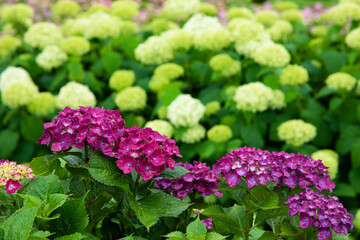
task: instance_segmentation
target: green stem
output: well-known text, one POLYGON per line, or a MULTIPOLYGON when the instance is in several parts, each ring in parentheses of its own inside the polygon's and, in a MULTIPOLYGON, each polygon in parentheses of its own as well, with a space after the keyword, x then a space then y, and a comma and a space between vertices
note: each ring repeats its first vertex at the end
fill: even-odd
POLYGON ((137 191, 140 184, 139 185, 140 178, 140 174, 137 174, 137 177, 134 185, 135 185, 133 197, 134 201, 136 200, 137 191))
POLYGON ((85 142, 84 149, 84 156, 85 154, 84 158, 86 159, 84 159, 86 163, 87 163, 89 159, 88 156, 88 146, 85 142))
MULTIPOLYGON (((244 236, 244 240, 249 240, 250 225, 249 220, 249 212, 246 207, 246 204, 244 204, 245 216, 245 223, 244 236)), ((248 190, 247 188, 246 195, 246 200, 248 200, 250 196, 249 188, 248 190)))

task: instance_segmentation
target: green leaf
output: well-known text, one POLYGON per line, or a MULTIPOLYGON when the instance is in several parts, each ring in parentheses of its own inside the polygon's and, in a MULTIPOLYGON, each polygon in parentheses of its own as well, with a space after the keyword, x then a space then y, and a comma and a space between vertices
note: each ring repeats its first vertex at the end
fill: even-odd
POLYGON ((65 194, 64 189, 61 183, 56 175, 52 174, 51 174, 47 176, 40 176, 33 179, 25 189, 24 194, 25 194, 37 197, 43 200, 48 199, 46 198, 52 194, 57 193, 65 194))
POLYGON ((82 81, 83 77, 84 77, 84 73, 83 66, 80 62, 76 62, 72 61, 67 64, 67 68, 69 72, 70 77, 75 80, 78 81, 82 81))
MULTIPOLYGON (((356 168, 358 169, 351 169, 349 173, 349 180, 353 188, 356 192, 356 193, 360 193, 360 168, 356 168)), ((360 166, 360 163, 359 164, 360 166)))
POLYGON ((232 140, 228 142, 227 141, 226 148, 226 152, 231 152, 231 150, 237 149, 241 147, 242 145, 242 141, 239 139, 234 139, 232 140))
POLYGON ((207 87, 200 91, 199 96, 199 100, 204 104, 206 104, 212 101, 217 101, 221 102, 221 88, 218 84, 214 84, 207 87))
POLYGON ((48 231, 37 231, 33 233, 31 233, 31 236, 26 240, 47 240, 50 238, 46 238, 52 235, 53 234, 48 231))
POLYGON ((170 104, 181 92, 181 90, 180 89, 183 83, 184 82, 177 81, 173 81, 175 82, 172 82, 166 86, 160 96, 160 99, 162 103, 166 106, 170 105, 170 104))
POLYGON ((329 109, 332 111, 334 111, 338 109, 341 105, 343 103, 343 99, 338 97, 333 97, 330 101, 329 105, 329 109))
POLYGON ((212 141, 206 140, 198 144, 198 152, 200 156, 201 157, 206 159, 210 157, 216 150, 216 143, 212 141))
POLYGON ((19 134, 16 132, 8 129, 0 132, 0 148, 1 156, 2 158, 6 158, 10 156, 15 149, 16 149, 19 138, 19 134))
POLYGON ((205 240, 206 236, 207 230, 204 224, 200 221, 199 216, 195 221, 189 224, 186 229, 187 237, 188 239, 192 239, 205 240))
POLYGON ((183 233, 179 231, 176 231, 172 232, 164 236, 165 237, 166 237, 170 240, 187 240, 186 235, 183 233))
POLYGON ((190 204, 182 200, 181 200, 163 192, 164 191, 152 189, 152 195, 159 197, 161 204, 162 208, 161 206, 160 216, 163 217, 176 217, 179 215, 190 206, 190 204))
POLYGON ((74 234, 63 236, 56 238, 54 239, 57 240, 80 240, 85 238, 85 236, 80 233, 74 233, 74 234))
POLYGON ((167 168, 160 174, 160 177, 171 179, 172 178, 177 178, 186 174, 187 173, 191 172, 181 166, 176 166, 175 165, 174 170, 167 168))
POLYGON ((24 118, 23 118, 20 123, 20 127, 22 136, 27 140, 34 143, 43 135, 44 131, 43 123, 42 119, 39 118, 35 116, 28 116, 24 118))
POLYGON ((352 147, 351 152, 351 158, 352 168, 360 168, 360 139, 357 139, 352 147))
POLYGON ((252 147, 261 148, 263 147, 265 143, 258 128, 251 126, 242 126, 241 129, 240 135, 244 142, 248 147, 252 147))
POLYGON ((335 188, 332 194, 333 195, 335 195, 339 197, 356 197, 356 193, 354 189, 351 185, 344 183, 337 183, 335 188))
POLYGON ((332 94, 337 92, 336 89, 330 88, 328 86, 324 86, 324 87, 320 89, 320 90, 315 96, 316 99, 325 97, 332 94))
POLYGON ((67 195, 63 194, 51 194, 48 199, 47 203, 44 208, 42 212, 43 212, 43 216, 47 217, 56 209, 62 206, 65 202, 68 197, 67 195))
POLYGON ((17 194, 18 195, 24 199, 23 205, 22 209, 26 209, 37 208, 41 205, 43 204, 43 202, 40 198, 29 195, 17 194))
POLYGON ((99 153, 94 153, 91 158, 89 163, 86 167, 89 171, 91 176, 97 181, 110 186, 117 186, 128 190, 128 185, 130 181, 130 177, 122 172, 117 166, 115 160, 99 153))
POLYGON ((256 227, 252 229, 249 234, 250 234, 251 237, 255 239, 259 239, 264 233, 265 231, 259 228, 256 227))
POLYGON ((4 239, 9 240, 25 240, 29 237, 35 217, 37 210, 37 208, 29 208, 31 209, 27 209, 23 210, 21 209, 17 211, 12 215, 10 217, 8 220, 6 220, 2 226, 5 232, 4 239))
POLYGON ((258 239, 261 240, 274 240, 275 238, 274 233, 269 231, 267 231, 258 239))
POLYGON ((226 237, 220 234, 215 232, 210 232, 212 233, 207 233, 206 236, 205 240, 222 240, 226 238, 226 237))
POLYGON ((61 168, 59 158, 52 155, 47 155, 45 156, 39 157, 32 159, 32 160, 29 165, 30 168, 33 169, 33 172, 36 177, 43 175, 42 176, 51 174, 55 169, 60 170, 61 168))
POLYGON ((340 154, 345 154, 351 151, 353 147, 353 145, 358 142, 357 141, 359 136, 359 127, 356 125, 346 124, 342 124, 340 128, 340 135, 337 141, 336 142, 336 151, 340 154))
POLYGON ((233 217, 226 214, 225 213, 221 206, 217 205, 214 205, 204 210, 201 214, 207 217, 212 218, 215 225, 216 227, 217 222, 221 222, 223 223, 231 229, 232 233, 238 234, 242 234, 242 229, 239 223, 233 217))
POLYGON ((105 54, 104 55, 102 59, 104 67, 108 73, 108 74, 112 74, 115 71, 119 69, 122 63, 122 56, 118 53, 114 52, 110 52, 105 54))
POLYGON ((324 61, 326 70, 331 74, 332 73, 338 72, 341 68, 342 66, 346 65, 348 58, 348 54, 344 52, 339 52, 332 50, 327 50, 329 51, 324 51, 319 54, 323 61, 324 61))
POLYGON ((287 89, 287 91, 285 93, 285 102, 288 103, 289 103, 296 99, 299 94, 300 93, 298 88, 289 88, 291 89, 287 89))
POLYGON ((61 217, 50 222, 53 230, 55 233, 63 235, 68 235, 83 231, 89 223, 88 215, 85 208, 84 198, 80 199, 71 199, 67 201, 59 208, 54 211, 54 214, 60 213, 61 217))

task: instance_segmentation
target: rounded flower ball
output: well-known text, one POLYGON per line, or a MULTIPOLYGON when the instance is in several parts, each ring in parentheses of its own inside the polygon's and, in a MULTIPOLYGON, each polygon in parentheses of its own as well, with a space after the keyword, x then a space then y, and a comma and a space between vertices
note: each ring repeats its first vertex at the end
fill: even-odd
POLYGON ((280 19, 279 14, 274 11, 269 10, 265 10, 265 11, 258 12, 255 16, 255 20, 260 23, 264 25, 266 27, 270 27, 278 20, 280 19))
POLYGON ((280 11, 292 9, 298 9, 299 7, 297 3, 289 1, 283 1, 279 2, 275 2, 272 4, 272 8, 280 11))
POLYGON ((348 92, 352 90, 356 83, 356 79, 354 77, 347 73, 337 72, 339 73, 335 73, 328 76, 325 81, 326 85, 330 88, 335 89, 339 91, 343 91, 348 92))
POLYGON ((254 52, 253 57, 254 61, 261 65, 265 66, 274 67, 282 67, 286 65, 290 62, 291 58, 290 54, 288 52, 283 45, 271 43, 269 44, 264 44, 262 45, 254 52))
POLYGON ((164 135, 168 137, 169 138, 171 138, 173 134, 174 129, 173 129, 172 125, 168 122, 164 120, 154 120, 146 123, 144 127, 146 128, 150 128, 153 130, 158 132, 162 135, 164 135))
POLYGON ((26 178, 28 179, 32 179, 35 177, 33 173, 33 170, 26 165, 18 164, 14 161, 4 160, 6 159, 0 159, 0 187, 5 186, 6 188, 7 194, 13 194, 23 186, 23 185, 18 181, 26 178))
POLYGON ((329 175, 331 179, 335 179, 337 175, 338 171, 339 161, 339 155, 335 152, 332 150, 328 149, 324 149, 314 152, 311 156, 312 158, 316 160, 322 160, 322 162, 328 169, 329 175))
POLYGON ((41 22, 35 24, 31 26, 25 34, 24 36, 24 40, 25 42, 33 47, 37 47, 41 49, 43 49, 48 46, 53 45, 57 45, 61 42, 63 38, 62 34, 61 29, 56 26, 55 24, 47 22, 41 22))
POLYGON ((288 9, 290 10, 283 11, 281 14, 281 18, 288 21, 292 23, 297 22, 301 22, 305 21, 302 19, 304 18, 302 12, 296 9, 288 9))
POLYGON ((165 1, 164 6, 162 12, 162 14, 168 18, 175 20, 178 19, 185 19, 199 11, 201 4, 202 3, 198 0, 167 0, 169 1, 165 1))
POLYGON ((52 6, 51 12, 52 12, 54 16, 56 16, 60 18, 63 17, 67 17, 74 16, 81 11, 81 7, 80 6, 77 2, 73 1, 57 1, 53 7, 52 6))
POLYGON ((36 58, 36 63, 41 67, 48 71, 53 70, 51 69, 59 67, 67 60, 67 56, 66 53, 61 50, 58 46, 48 46, 44 48, 44 49, 36 58))
POLYGON ((122 19, 130 20, 133 17, 137 16, 139 12, 138 10, 138 6, 136 2, 128 1, 115 1, 117 2, 113 2, 110 9, 111 14, 115 16, 119 17, 122 19))
POLYGON ((21 106, 24 106, 34 98, 39 92, 38 87, 31 81, 17 81, 8 86, 2 91, 1 95, 2 99, 2 103, 12 109, 15 109, 21 106))
POLYGON ((154 92, 159 93, 161 93, 164 89, 170 82, 169 78, 166 77, 161 75, 153 75, 150 81, 149 82, 149 89, 154 92))
POLYGON ((232 131, 230 127, 226 125, 214 125, 207 133, 207 138, 212 141, 218 143, 225 142, 232 138, 232 131))
POLYGON ((304 67, 297 65, 287 65, 283 70, 280 76, 280 84, 285 85, 300 85, 305 83, 309 80, 309 76, 307 71, 304 67))
POLYGON ((87 18, 78 18, 76 19, 66 19, 64 24, 62 26, 62 32, 67 36, 84 36, 84 34, 90 26, 90 20, 87 18))
POLYGON ((221 106, 219 102, 217 101, 213 101, 208 103, 205 105, 206 110, 205 108, 205 114, 206 116, 210 116, 214 114, 219 110, 220 110, 221 106))
POLYGON ((157 75, 165 77, 170 80, 173 80, 178 78, 184 75, 184 68, 180 65, 173 63, 166 63, 157 67, 154 72, 154 75, 157 75))
POLYGON ((120 91, 131 86, 132 86, 135 81, 135 75, 133 71, 129 70, 116 70, 111 76, 109 82, 109 87, 114 90, 116 91, 120 91))
POLYGON ((81 56, 85 54, 90 51, 90 42, 84 38, 83 37, 75 36, 71 36, 62 41, 60 45, 61 50, 70 55, 79 56, 81 56))
POLYGON ((17 23, 23 24, 29 26, 32 22, 32 20, 34 16, 34 12, 31 6, 28 5, 23 3, 16 3, 18 4, 6 5, 8 4, 3 4, 0 11, 0 18, 2 22, 7 22, 16 24, 17 23))
POLYGON ((91 91, 88 86, 75 82, 74 83, 73 81, 68 83, 60 89, 60 91, 56 99, 56 105, 59 109, 63 109, 68 106, 69 107, 73 109, 79 109, 80 106, 86 107, 88 106, 95 107, 96 103, 96 99, 94 94, 91 91))
POLYGON ((281 140, 296 147, 300 146, 305 143, 309 142, 315 138, 316 134, 316 127, 311 124, 307 123, 300 119, 296 119, 294 120, 289 120, 279 125, 278 130, 278 135, 280 139, 281 140))
POLYGON ((174 29, 162 33, 160 36, 166 40, 173 50, 183 50, 187 51, 192 47, 193 43, 194 35, 192 32, 186 31, 182 29, 174 29))
POLYGON ((16 82, 21 82, 25 84, 32 83, 34 83, 33 82, 28 72, 24 69, 20 67, 14 67, 10 66, 3 71, 0 76, 0 91, 4 91, 5 89, 11 85, 16 82))
POLYGON ((216 16, 218 11, 216 7, 216 6, 213 5, 208 3, 201 3, 199 10, 199 12, 209 16, 216 16))
POLYGON ((270 35, 272 40, 277 41, 283 40, 287 38, 287 37, 293 30, 291 23, 285 20, 278 20, 266 31, 268 31, 270 35))
POLYGON ((347 34, 345 41, 346 45, 351 48, 355 50, 360 51, 360 28, 356 28, 347 34))
POLYGON ((155 35, 161 34, 162 32, 166 32, 166 31, 178 28, 177 24, 167 19, 163 18, 157 18, 152 21, 146 26, 146 29, 151 30, 154 34, 155 35))
POLYGON ((195 125, 187 129, 183 135, 181 137, 181 141, 188 144, 192 144, 198 142, 199 142, 204 138, 206 134, 206 130, 203 126, 199 124, 195 124, 195 125))
POLYGON ((267 110, 269 106, 269 102, 273 99, 273 93, 272 89, 266 86, 260 82, 254 82, 239 86, 236 90, 235 94, 233 98, 236 103, 236 107, 240 110, 244 111, 257 112, 261 112, 267 110))
POLYGON ((216 71, 220 72, 222 76, 227 77, 233 76, 241 71, 241 65, 239 61, 232 59, 229 55, 225 54, 219 54, 211 58, 209 63, 211 68, 216 71))
POLYGON ((120 111, 133 111, 142 110, 146 107, 147 97, 146 91, 140 87, 136 86, 134 87, 130 87, 125 89, 118 93, 115 99, 115 102, 120 111))
POLYGON ((360 5, 359 5, 355 3, 348 2, 344 2, 346 3, 341 3, 333 7, 326 13, 322 15, 320 19, 326 21, 330 21, 335 24, 337 25, 344 26, 347 24, 349 19, 355 20, 360 20, 360 5))
POLYGON ((270 101, 269 103, 269 107, 274 110, 278 110, 283 108, 286 107, 285 96, 285 94, 280 90, 274 90, 273 92, 273 96, 270 101))
POLYGON ((198 123, 199 123, 200 119, 204 116, 205 110, 205 106, 198 99, 192 98, 190 94, 181 94, 176 97, 176 99, 171 102, 167 109, 167 116, 171 123, 177 127, 189 127, 193 126, 198 123))
POLYGON ((84 32, 84 37, 91 39, 97 38, 101 39, 108 38, 113 38, 117 37, 120 33, 121 29, 121 20, 111 15, 101 11, 93 13, 88 17, 89 23, 87 27, 84 32))
POLYGON ((355 214, 354 216, 353 225, 354 223, 354 228, 358 230, 360 230, 360 209, 358 209, 355 214))
POLYGON ((193 45, 194 43, 194 48, 202 51, 206 50, 213 51, 218 51, 229 46, 231 42, 231 37, 230 33, 227 29, 223 28, 219 29, 215 28, 213 29, 207 29, 195 35, 193 45))
POLYGON ((231 33, 232 39, 232 40, 242 43, 240 44, 245 44, 253 40, 263 33, 265 29, 263 25, 254 21, 247 19, 239 18, 235 18, 228 23, 227 27, 231 33))
POLYGON ((231 7, 226 13, 226 17, 229 21, 236 18, 241 18, 252 19, 254 17, 254 13, 249 9, 244 7, 231 7))
POLYGON ((172 60, 174 56, 173 54, 173 50, 166 40, 164 38, 156 36, 153 36, 148 38, 145 42, 139 45, 135 50, 135 55, 136 59, 144 64, 150 65, 151 64, 159 64, 172 60))
POLYGON ((54 95, 53 95, 49 92, 41 92, 30 100, 31 101, 27 103, 27 107, 29 111, 29 112, 40 117, 45 116, 55 111, 56 105, 56 99, 54 95))
POLYGON ((8 56, 12 53, 16 51, 17 48, 21 45, 21 41, 17 38, 12 36, 4 36, 0 37, 0 58, 4 58, 8 56))

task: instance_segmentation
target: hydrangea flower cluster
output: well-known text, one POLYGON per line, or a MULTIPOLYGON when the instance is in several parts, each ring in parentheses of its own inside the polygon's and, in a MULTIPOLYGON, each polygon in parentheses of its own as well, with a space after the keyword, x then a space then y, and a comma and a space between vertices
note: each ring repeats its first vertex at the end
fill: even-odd
POLYGON ((268 44, 264 44, 259 47, 253 54, 254 61, 260 64, 260 65, 272 67, 282 67, 286 65, 290 62, 291 57, 289 53, 285 48, 284 46, 280 44, 270 43, 268 44))
POLYGON ((167 179, 159 177, 155 179, 156 181, 153 187, 159 189, 164 189, 172 193, 174 197, 180 198, 184 198, 192 191, 198 191, 202 197, 208 196, 212 194, 219 197, 224 195, 218 190, 220 181, 216 172, 210 169, 205 163, 194 161, 193 164, 187 163, 177 163, 176 166, 181 166, 190 171, 184 175, 177 178, 167 179))
POLYGON ((135 74, 133 71, 129 70, 116 70, 111 76, 109 82, 109 87, 114 90, 119 91, 120 91, 131 86, 132 86, 135 81, 135 74))
POLYGON ((280 76, 280 84, 285 85, 300 85, 305 83, 309 80, 309 76, 307 71, 304 67, 297 65, 287 65, 283 70, 280 76))
POLYGON ((79 108, 79 106, 90 106, 95 107, 96 103, 96 99, 94 93, 90 90, 88 86, 73 81, 68 83, 61 88, 59 93, 56 99, 56 104, 59 109, 64 109, 67 105, 71 108, 79 108))
POLYGON ((85 54, 90 51, 90 42, 84 38, 83 37, 75 36, 70 36, 62 41, 60 46, 61 50, 70 55, 79 56, 81 56, 85 54))
POLYGON ((153 36, 148 38, 145 42, 139 45, 135 50, 135 55, 136 59, 144 64, 150 65, 151 64, 160 64, 168 61, 173 59, 173 50, 169 44, 164 38, 156 36, 153 36))
POLYGON ((0 91, 4 91, 5 89, 11 85, 16 82, 20 82, 25 84, 31 82, 32 82, 32 80, 28 72, 24 69, 20 67, 16 67, 10 66, 3 71, 0 76, 0 91))
POLYGON ((200 141, 205 137, 206 133, 206 129, 200 124, 197 124, 187 129, 183 135, 181 137, 181 141, 185 143, 192 144, 200 141))
POLYGON ((347 34, 345 41, 346 45, 351 48, 358 51, 360 50, 360 28, 356 28, 347 34))
POLYGON ((283 203, 289 205, 289 215, 294 216, 300 213, 300 228, 306 228, 311 225, 319 230, 318 235, 318 240, 324 240, 333 236, 330 229, 339 234, 348 234, 348 230, 353 228, 352 222, 353 218, 338 200, 337 196, 329 196, 329 198, 310 189, 306 189, 305 191, 290 197, 283 203))
POLYGON ((233 40, 235 40, 240 43, 245 44, 253 40, 265 31, 264 26, 261 24, 251 20, 243 18, 235 18, 228 23, 227 27, 231 33, 233 40))
POLYGON ((116 162, 118 167, 126 174, 130 173, 134 169, 143 179, 145 181, 152 179, 154 176, 158 176, 167 167, 174 170, 175 162, 172 156, 183 157, 179 154, 179 150, 174 139, 168 139, 168 138, 149 128, 139 128, 134 126, 130 128, 124 128, 124 133, 121 137, 119 147, 117 151, 114 151, 114 156, 118 159, 116 162))
POLYGON ((330 88, 335 89, 339 91, 343 91, 348 92, 352 90, 356 83, 356 79, 352 76, 350 74, 341 72, 339 72, 329 75, 325 81, 326 85, 330 88))
POLYGON ((241 64, 240 62, 236 60, 231 58, 229 55, 225 54, 218 54, 210 59, 209 63, 211 68, 215 71, 219 71, 221 75, 225 77, 229 77, 234 75, 241 71, 241 64))
POLYGON ((112 3, 110 11, 113 16, 116 16, 122 18, 120 19, 125 19, 129 20, 133 17, 138 15, 139 11, 138 10, 138 4, 134 1, 116 1, 112 3))
POLYGON ((302 119, 292 119, 294 120, 289 120, 280 124, 278 127, 278 135, 280 139, 284 141, 288 144, 290 144, 294 146, 300 146, 305 143, 309 142, 313 139, 314 139, 317 133, 317 131, 316 127, 309 123, 304 122, 302 119))
POLYGON ((9 4, 3 4, 0 13, 0 18, 2 22, 6 22, 15 24, 18 23, 26 25, 30 25, 34 16, 34 12, 32 8, 26 4, 22 3, 19 3, 15 4, 7 5, 9 4))
POLYGON ((147 97, 146 91, 142 88, 138 86, 134 86, 136 87, 129 87, 123 90, 116 95, 115 102, 118 107, 121 111, 135 111, 144 109, 146 107, 147 97))
POLYGON ((241 18, 252 19, 254 17, 254 13, 249 9, 245 7, 230 7, 226 13, 226 17, 229 21, 236 18, 241 18))
POLYGON ((146 29, 150 30, 156 35, 161 34, 161 33, 166 31, 171 30, 178 28, 177 24, 167 19, 161 18, 157 18, 150 22, 146 27, 146 29))
POLYGON ((117 18, 111 15, 101 11, 97 11, 99 12, 95 12, 88 17, 86 23, 87 21, 86 27, 82 29, 85 38, 92 39, 96 38, 101 39, 112 37, 117 37, 120 33, 121 28, 121 24, 120 19, 117 18))
POLYGON ((12 36, 4 36, 0 37, 0 58, 3 58, 8 56, 15 51, 21 45, 21 41, 17 38, 12 36))
POLYGON ((30 113, 34 114, 38 116, 45 116, 51 113, 55 110, 56 104, 56 100, 52 93, 48 92, 41 92, 34 97, 27 103, 27 107, 30 113))
POLYGON ((328 170, 330 178, 332 179, 336 178, 338 171, 339 161, 339 157, 338 153, 334 152, 333 150, 327 149, 322 149, 312 153, 311 157, 316 160, 322 160, 323 164, 327 167, 328 167, 328 170))
POLYGON ((270 27, 275 24, 276 21, 279 20, 280 17, 278 13, 274 11, 270 10, 265 10, 260 12, 259 12, 255 14, 255 20, 260 23, 262 24, 266 27, 270 27))
POLYGON ((157 67, 154 71, 154 75, 162 76, 165 77, 170 80, 174 80, 184 75, 185 70, 184 69, 182 66, 175 63, 166 63, 157 67))
POLYGON ((292 23, 299 22, 304 22, 304 17, 301 11, 296 9, 289 9, 282 12, 281 13, 281 18, 292 23))
POLYGON ((52 70, 53 68, 57 68, 61 66, 67 59, 67 54, 61 50, 58 46, 52 45, 50 46, 46 46, 42 52, 36 57, 36 63, 41 67, 48 71, 52 70))
POLYGON ((18 164, 16 162, 3 159, 1 159, 0 162, 0 186, 5 186, 6 188, 7 194, 13 194, 23 186, 19 181, 25 178, 29 179, 33 179, 35 177, 33 173, 33 170, 26 165, 18 164))
POLYGON ((266 31, 268 31, 270 35, 272 40, 277 41, 286 39, 286 38, 293 30, 293 28, 290 22, 285 20, 278 20, 266 31))
POLYGON ((193 14, 197 13, 199 10, 201 4, 199 0, 167 0, 164 5, 162 14, 168 18, 175 20, 181 18, 181 19, 185 19, 193 14))
POLYGON ((360 20, 360 7, 358 4, 350 2, 345 2, 337 5, 333 7, 326 13, 321 16, 321 20, 327 21, 331 21, 333 23, 337 25, 344 26, 348 23, 348 19, 356 20, 360 20))
POLYGON ((50 122, 44 124, 45 133, 37 142, 48 146, 52 142, 51 150, 56 152, 68 149, 71 145, 72 148, 83 148, 86 142, 94 151, 100 148, 105 155, 113 155, 113 148, 117 148, 116 143, 123 133, 123 127, 125 122, 120 115, 118 111, 114 110, 106 110, 102 108, 80 107, 80 109, 72 109, 66 106, 65 109, 59 112, 58 116, 50 122))
POLYGON ((232 138, 233 135, 232 132, 231 128, 229 126, 221 124, 213 126, 211 129, 208 130, 207 135, 208 139, 214 142, 218 143, 225 142, 232 138))
POLYGON ((174 29, 162 33, 160 36, 166 40, 173 50, 183 50, 188 51, 191 47, 193 44, 194 35, 192 32, 186 31, 182 29, 174 29))
POLYGON ((174 130, 173 126, 167 121, 158 119, 156 120, 150 121, 145 124, 145 128, 150 128, 153 130, 158 132, 162 135, 164 135, 168 137, 169 138, 171 138, 173 134, 174 130))
POLYGON ((37 47, 41 49, 43 49, 47 46, 53 45, 57 45, 62 41, 63 37, 60 27, 59 29, 55 24, 47 22, 40 22, 42 23, 37 23, 31 26, 25 34, 24 36, 24 40, 25 42, 33 47, 37 47))
POLYGON ((81 11, 81 6, 76 2, 67 0, 65 1, 60 1, 56 2, 54 6, 52 7, 51 11, 53 15, 59 17, 59 18, 64 17, 69 17, 74 16, 79 12, 81 11))
POLYGON ((317 161, 306 155, 281 152, 275 152, 271 153, 265 150, 245 147, 243 148, 235 149, 218 160, 216 164, 213 165, 213 169, 222 175, 230 187, 234 186, 244 178, 248 188, 260 185, 264 185, 268 182, 275 182, 280 186, 284 184, 293 189, 298 185, 301 188, 305 189, 309 186, 315 186, 319 191, 327 189, 331 192, 336 185, 330 180, 329 173, 325 170, 327 169, 321 161, 317 161))

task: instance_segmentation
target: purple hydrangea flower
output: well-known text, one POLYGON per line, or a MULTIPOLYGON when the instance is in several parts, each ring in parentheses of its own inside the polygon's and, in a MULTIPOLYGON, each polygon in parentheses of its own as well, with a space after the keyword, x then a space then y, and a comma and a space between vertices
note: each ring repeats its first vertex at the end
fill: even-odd
POLYGON ((339 201, 338 203, 338 198, 334 196, 327 197, 310 189, 306 189, 305 191, 290 197, 283 204, 287 204, 289 208, 289 215, 294 216, 300 213, 300 224, 299 224, 301 228, 306 228, 311 225, 312 225, 319 230, 318 235, 318 239, 322 240, 333 237, 330 228, 332 228, 334 232, 341 234, 342 233, 346 235, 348 234, 348 230, 353 228, 352 222, 353 216, 347 212, 347 211, 339 201))
POLYGON ((204 163, 194 161, 193 164, 187 163, 177 163, 176 166, 181 166, 185 168, 191 172, 177 178, 167 179, 159 177, 155 179, 156 181, 154 185, 155 188, 168 190, 168 191, 173 193, 173 196, 179 198, 183 198, 192 191, 198 191, 202 197, 208 196, 212 194, 219 197, 224 195, 218 190, 220 181, 216 172, 212 170, 204 163))
POLYGON ((130 173, 134 168, 137 173, 141 174, 141 177, 146 181, 151 179, 155 176, 157 176, 168 167, 174 170, 175 162, 173 157, 183 157, 179 154, 179 150, 174 139, 168 139, 168 138, 149 128, 139 128, 134 126, 130 128, 124 127, 118 148, 114 155, 118 159, 116 162, 119 168, 126 174, 130 173))
POLYGON ((93 150, 101 149, 104 154, 111 156, 116 146, 116 142, 122 135, 125 122, 117 110, 106 110, 102 108, 82 107, 79 109, 72 109, 67 106, 64 110, 60 111, 57 117, 50 122, 44 124, 45 131, 43 136, 37 142, 48 146, 52 142, 51 150, 56 152, 68 149, 71 145, 72 148, 83 148, 86 142, 93 150))
POLYGON ((221 158, 214 164, 213 169, 224 177, 229 186, 232 187, 236 185, 243 177, 247 182, 247 187, 251 188, 258 185, 264 185, 268 182, 273 182, 278 183, 278 187, 284 184, 291 188, 295 188, 297 185, 301 188, 306 188, 309 186, 313 185, 320 191, 326 189, 331 192, 335 185, 330 179, 327 169, 321 161, 317 161, 306 155, 281 152, 275 152, 271 153, 265 150, 243 147, 232 151, 221 158))
POLYGON ((207 229, 213 229, 213 225, 212 218, 209 218, 202 220, 203 225, 204 224, 207 229))

